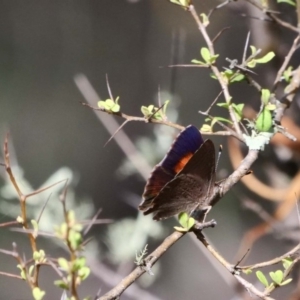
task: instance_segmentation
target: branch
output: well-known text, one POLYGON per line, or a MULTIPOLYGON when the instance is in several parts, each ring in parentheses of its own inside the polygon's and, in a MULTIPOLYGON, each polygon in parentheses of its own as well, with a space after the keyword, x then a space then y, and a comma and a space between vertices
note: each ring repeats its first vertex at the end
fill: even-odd
MULTIPOLYGON (((233 125, 237 133, 241 136, 242 134, 236 115, 230 103, 232 97, 231 96, 228 89, 228 85, 223 78, 219 70, 216 66, 212 64, 210 67, 213 72, 217 78, 220 84, 224 94, 226 102, 229 104, 228 110, 229 110, 230 117, 233 123, 233 125)), ((202 23, 194 6, 190 4, 188 8, 198 27, 205 40, 209 50, 212 56, 215 55, 214 47, 212 42, 210 38, 207 33, 205 26, 202 23)))
POLYGON ((118 299, 119 296, 134 282, 143 274, 147 272, 147 269, 151 268, 162 255, 174 244, 187 233, 175 231, 163 241, 161 245, 154 250, 151 254, 146 257, 144 261, 144 266, 139 266, 137 267, 117 285, 110 291, 104 295, 96 300, 107 300, 118 299))

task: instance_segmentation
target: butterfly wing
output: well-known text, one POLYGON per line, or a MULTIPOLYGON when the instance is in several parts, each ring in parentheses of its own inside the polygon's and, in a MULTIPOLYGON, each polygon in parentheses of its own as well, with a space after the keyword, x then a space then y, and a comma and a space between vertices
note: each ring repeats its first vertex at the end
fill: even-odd
POLYGON ((185 211, 190 213, 196 209, 202 209, 208 206, 208 201, 212 195, 215 181, 215 150, 214 145, 211 140, 206 140, 177 175, 175 178, 166 184, 158 195, 153 199, 144 212, 145 215, 152 213, 154 213, 153 219, 158 220, 164 219, 185 211))
POLYGON ((151 205, 152 200, 157 196, 166 184, 175 178, 176 174, 181 171, 188 161, 193 155, 203 142, 202 136, 197 128, 189 124, 183 131, 181 131, 173 143, 167 154, 159 164, 155 166, 148 180, 144 190, 143 197, 143 201, 138 208, 143 211, 149 209, 151 205))

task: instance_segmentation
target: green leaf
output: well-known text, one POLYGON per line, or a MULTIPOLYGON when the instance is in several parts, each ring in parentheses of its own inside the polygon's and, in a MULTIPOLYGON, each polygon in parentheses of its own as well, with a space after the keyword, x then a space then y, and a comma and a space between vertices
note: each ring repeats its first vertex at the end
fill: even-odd
POLYGON ((287 269, 292 265, 293 261, 291 258, 284 258, 282 261, 284 269, 286 270, 287 269))
POLYGON ((289 66, 284 72, 283 74, 285 81, 289 83, 290 81, 290 79, 292 75, 293 67, 291 66, 289 66))
POLYGON ((69 235, 68 239, 70 242, 71 246, 73 250, 78 250, 78 249, 80 246, 82 242, 82 237, 81 233, 76 231, 72 229, 70 230, 69 231, 69 235))
POLYGON ((194 59, 190 61, 195 64, 205 65, 207 64, 199 60, 195 59, 194 59))
POLYGON ((32 294, 34 299, 37 300, 42 300, 45 295, 45 291, 42 291, 39 287, 35 287, 34 289, 33 287, 32 294))
POLYGON ((85 266, 86 267, 82 267, 78 272, 78 276, 82 279, 80 280, 84 280, 89 276, 90 272, 90 268, 89 268, 85 266))
POLYGON ((229 108, 229 104, 226 102, 222 102, 224 103, 217 103, 216 105, 220 107, 222 107, 228 109, 229 108))
POLYGON ((238 73, 230 77, 229 81, 232 83, 235 82, 239 82, 245 79, 245 75, 238 73))
POLYGON ((255 55, 257 51, 256 47, 251 45, 250 48, 251 50, 251 54, 252 56, 255 55))
POLYGON ((64 258, 58 258, 58 264, 60 268, 66 272, 69 272, 70 268, 69 266, 69 262, 64 258))
POLYGON ((212 127, 218 122, 216 121, 223 122, 227 123, 232 124, 232 121, 228 119, 221 117, 214 117, 211 122, 211 127, 212 127))
POLYGON ((252 270, 250 269, 244 269, 242 270, 244 274, 248 275, 252 273, 252 270))
POLYGON ((181 3, 177 0, 170 0, 170 2, 181 6, 181 3))
POLYGON ((261 92, 261 100, 264 105, 267 105, 269 101, 271 94, 271 92, 267 89, 262 89, 261 92))
POLYGON ((252 68, 254 68, 256 65, 256 61, 257 60, 253 59, 247 63, 247 67, 252 68))
POLYGON ((203 124, 200 130, 202 132, 212 132, 212 130, 211 126, 207 124, 203 124))
POLYGON ((266 287, 270 286, 269 285, 268 281, 267 280, 267 279, 263 273, 259 270, 259 271, 256 272, 256 275, 259 281, 266 287))
POLYGON ((273 59, 275 57, 275 53, 272 51, 271 51, 261 58, 257 59, 255 59, 256 61, 256 63, 266 63, 273 59))
POLYGON ((19 268, 21 272, 20 271, 20 275, 24 281, 25 280, 27 279, 27 278, 25 270, 19 263, 17 266, 18 270, 19 268))
POLYGON ((116 104, 111 108, 111 111, 116 113, 120 111, 120 105, 116 104))
POLYGON ((243 103, 239 104, 234 104, 233 102, 232 106, 235 112, 239 122, 241 120, 243 115, 242 110, 243 112, 244 105, 243 103))
POLYGON ((163 107, 163 114, 166 115, 166 111, 168 104, 169 106, 170 101, 171 100, 166 100, 163 107))
POLYGON ((35 267, 35 265, 31 265, 29 268, 28 272, 31 277, 33 272, 33 271, 35 267))
POLYGON ((200 53, 205 62, 208 64, 210 63, 211 55, 209 49, 205 47, 202 47, 200 51, 200 53))
POLYGON ((75 216, 75 212, 72 210, 71 210, 67 212, 67 219, 69 224, 74 224, 76 220, 75 216))
POLYGON ((276 109, 276 105, 274 104, 268 103, 265 107, 267 110, 272 111, 276 109))
POLYGON ((209 21, 208 17, 205 13, 201 13, 200 16, 201 18, 202 16, 202 22, 205 27, 207 27, 209 25, 209 21))
POLYGON ((182 227, 188 231, 193 227, 195 223, 195 219, 191 218, 186 212, 183 212, 178 215, 179 222, 182 227))
POLYGON ((274 272, 270 272, 269 274, 273 281, 278 285, 280 285, 283 279, 283 272, 282 270, 278 270, 274 272))
POLYGON ((36 220, 32 219, 31 222, 31 223, 33 227, 34 231, 38 231, 38 224, 36 220))
POLYGON ((103 108, 107 111, 114 112, 116 113, 120 111, 120 105, 117 103, 119 99, 117 96, 116 101, 115 101, 111 99, 107 99, 104 101, 98 101, 98 107, 103 108))
POLYGON ((153 113, 154 105, 153 106, 152 104, 148 106, 148 109, 151 115, 153 113))
POLYGON ((296 6, 295 2, 291 0, 277 0, 278 3, 286 3, 293 6, 296 6))
POLYGON ((67 283, 63 280, 55 280, 54 283, 54 285, 59 287, 65 290, 69 290, 69 287, 67 283))
POLYGON ((141 109, 142 114, 146 117, 150 114, 149 109, 148 111, 148 107, 144 106, 142 106, 141 109))
POLYGON ((292 278, 290 278, 286 280, 282 282, 281 282, 280 286, 286 285, 292 281, 292 278))
POLYGON ((255 127, 258 132, 268 132, 271 130, 273 122, 272 119, 272 114, 268 109, 264 108, 262 112, 259 115, 255 122, 255 127))
POLYGON ((42 250, 36 251, 34 251, 33 256, 34 261, 37 263, 41 263, 45 262, 46 258, 45 260, 45 254, 44 250, 40 249, 42 250))
POLYGON ((73 262, 72 271, 78 271, 80 268, 85 267, 86 262, 86 258, 84 257, 80 257, 78 258, 73 262))

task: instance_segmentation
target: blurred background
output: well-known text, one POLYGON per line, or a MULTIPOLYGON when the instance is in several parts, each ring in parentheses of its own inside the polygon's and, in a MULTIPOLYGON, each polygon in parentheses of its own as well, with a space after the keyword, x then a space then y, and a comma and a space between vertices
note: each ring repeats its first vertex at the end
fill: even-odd
MULTIPOLYGON (((100 288, 102 294, 109 290, 134 268, 135 253, 147 245, 150 252, 173 230, 176 219, 156 223, 149 217, 140 216, 137 210, 145 183, 145 176, 164 155, 178 132, 161 125, 131 122, 123 128, 134 146, 130 149, 128 142, 120 138, 123 149, 113 140, 104 147, 110 136, 105 126, 114 127, 113 118, 120 124, 124 120, 104 115, 101 122, 93 110, 80 104, 86 101, 74 82, 91 84, 102 100, 109 98, 106 81, 107 74, 113 95, 120 97, 121 110, 130 115, 142 116, 140 109, 142 105, 157 104, 159 89, 161 101, 171 100, 167 112, 169 119, 185 126, 192 123, 200 129, 205 119, 197 111, 204 111, 220 92, 219 83, 211 79, 207 70, 199 68, 167 68, 171 64, 185 64, 200 57, 199 50, 205 43, 189 13, 167 1, 155 0, 64 0, 41 1, 25 0, 1 1, 0 6, 0 141, 4 141, 5 133, 10 132, 9 145, 15 174, 25 192, 69 177, 71 182, 67 202, 70 207, 74 207, 79 220, 90 218, 101 207, 100 218, 115 220, 113 224, 95 226, 88 235, 94 238, 87 250, 89 261, 92 266, 92 274, 79 290, 82 296, 95 296, 100 288), (137 170, 123 152, 124 148, 142 157, 141 167, 137 170)), ((170 249, 153 269, 154 277, 146 274, 123 295, 121 299, 203 299, 239 299, 233 277, 213 260, 204 248, 188 235, 170 249)), ((252 32, 250 44, 262 49, 262 53, 275 50, 276 57, 271 63, 255 70, 258 74, 255 78, 263 87, 271 85, 295 35, 269 22, 251 18, 260 16, 259 12, 242 1, 225 6, 213 13, 208 31, 212 38, 229 26, 215 43, 220 68, 230 65, 224 58, 241 60, 248 31, 252 32)), ((240 183, 217 204, 208 216, 216 219, 218 227, 204 231, 214 246, 233 264, 237 261, 236 255, 245 232, 262 221, 260 216, 241 205, 242 200, 249 199, 256 201, 271 213, 278 207, 249 191, 240 183)), ((298 169, 296 155, 287 148, 285 157, 269 147, 254 167, 254 174, 275 187, 286 188, 298 169)), ((42 229, 50 231, 62 222, 61 207, 58 199, 59 189, 55 189, 31 199, 28 204, 30 217, 36 216, 51 193, 51 198, 41 219, 42 229)), ((251 263, 267 260, 282 254, 293 246, 295 239, 282 243, 283 230, 281 235, 267 235, 254 244, 246 262, 251 263)), ((0 216, 1 223, 15 219, 19 213, 15 194, 2 169, 0 216)), ((0 299, 31 300, 31 292, 24 282, 2 276, 0 282, 0 299)), ((0 249, 12 249, 11 243, 16 241, 20 254, 30 256, 28 240, 25 235, 1 228, 0 249)), ((247 103, 257 111, 260 104, 256 91, 245 84, 232 86, 233 99, 238 103, 247 103)), ((42 273, 41 285, 47 292, 45 299, 60 299, 62 292, 52 284, 58 276, 47 267, 42 273)), ((233 171, 228 155, 227 139, 212 137, 215 145, 224 144, 224 150, 218 168, 218 179, 228 176, 233 171)), ((41 238, 38 245, 53 256, 67 255, 58 242, 41 238)), ((15 261, 1 253, 0 270, 18 274, 15 261)), ((207 13, 221 2, 194 0, 198 13, 207 13)), ((283 4, 280 8, 286 21, 293 22, 295 18, 293 10, 283 4)), ((273 294, 282 300, 294 287, 290 285, 273 294)), ((226 111, 221 108, 214 108, 213 115, 221 115, 226 111)), ((298 105, 296 100, 292 111, 297 117, 298 105)), ((299 57, 297 52, 292 61, 297 66, 299 57)))

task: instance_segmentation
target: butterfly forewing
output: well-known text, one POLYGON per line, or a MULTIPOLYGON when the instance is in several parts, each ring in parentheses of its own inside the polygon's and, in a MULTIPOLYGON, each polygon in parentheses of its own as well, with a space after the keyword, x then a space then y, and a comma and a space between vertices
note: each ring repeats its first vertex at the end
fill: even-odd
POLYGON ((203 141, 202 137, 198 129, 191 125, 188 126, 182 131, 178 135, 166 155, 159 164, 155 166, 147 182, 143 195, 143 201, 139 207, 140 210, 144 211, 150 208, 153 200, 161 191, 165 185, 173 179, 178 174, 193 155, 199 148, 203 141))
POLYGON ((166 184, 157 196, 153 200, 144 214, 154 213, 154 219, 157 220, 164 219, 172 216, 184 211, 189 213, 195 210, 207 207, 210 198, 212 194, 215 181, 215 150, 212 141, 206 140, 190 159, 181 171, 177 174, 175 178, 166 184))

